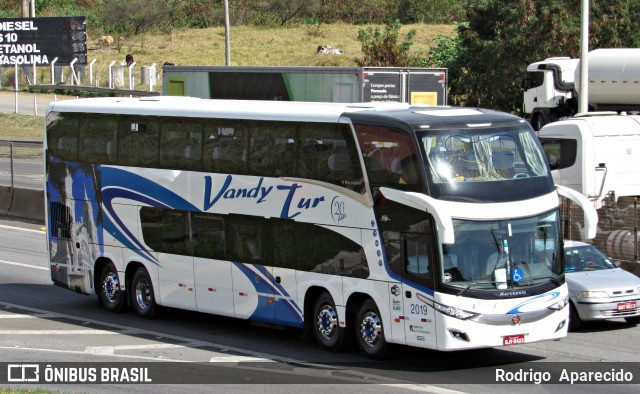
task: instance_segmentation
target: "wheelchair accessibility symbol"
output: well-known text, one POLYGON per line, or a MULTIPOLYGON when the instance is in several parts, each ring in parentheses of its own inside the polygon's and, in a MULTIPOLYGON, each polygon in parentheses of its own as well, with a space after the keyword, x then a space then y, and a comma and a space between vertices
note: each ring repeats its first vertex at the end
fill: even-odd
POLYGON ((512 280, 515 282, 518 282, 524 279, 523 275, 523 271, 520 269, 514 269, 513 272, 512 276, 512 280))

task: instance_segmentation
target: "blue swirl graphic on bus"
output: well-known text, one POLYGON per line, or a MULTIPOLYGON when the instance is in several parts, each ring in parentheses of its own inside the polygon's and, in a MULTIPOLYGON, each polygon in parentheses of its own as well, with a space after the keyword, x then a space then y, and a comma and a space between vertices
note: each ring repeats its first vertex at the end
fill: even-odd
POLYGON ((102 190, 103 204, 104 208, 109 215, 104 217, 104 227, 106 231, 128 248, 135 251, 140 256, 154 263, 160 264, 156 258, 130 230, 118 215, 113 205, 114 200, 120 198, 141 203, 153 207, 200 211, 196 207, 175 193, 160 185, 138 175, 116 168, 105 166, 101 168, 103 183, 102 190))
POLYGON ((522 303, 515 306, 514 308, 507 312, 507 314, 522 313, 521 308, 527 305, 534 303, 540 303, 552 301, 560 297, 562 293, 555 291, 557 292, 552 292, 539 295, 528 300, 522 303))

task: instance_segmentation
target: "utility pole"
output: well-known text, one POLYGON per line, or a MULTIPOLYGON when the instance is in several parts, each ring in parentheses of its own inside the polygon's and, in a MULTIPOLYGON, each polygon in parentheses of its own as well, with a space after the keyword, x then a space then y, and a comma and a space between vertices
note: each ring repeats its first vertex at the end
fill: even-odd
POLYGON ((231 66, 230 49, 230 32, 229 13, 228 0, 224 0, 225 27, 225 54, 226 66, 231 66))
POLYGON ((35 18, 35 0, 31 0, 30 3, 30 16, 31 18, 35 18))
POLYGON ((584 113, 588 112, 588 84, 589 80, 588 69, 588 59, 589 37, 589 0, 582 0, 580 43, 580 79, 579 83, 580 89, 580 94, 578 98, 578 113, 584 113))
POLYGON ((22 0, 22 17, 25 18, 29 17, 29 0, 22 0))

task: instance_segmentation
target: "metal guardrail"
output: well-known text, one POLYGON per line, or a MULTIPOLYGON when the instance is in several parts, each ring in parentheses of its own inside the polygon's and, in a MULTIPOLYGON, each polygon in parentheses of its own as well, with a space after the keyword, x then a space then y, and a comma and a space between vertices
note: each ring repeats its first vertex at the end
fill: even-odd
POLYGON ((28 160, 36 160, 41 158, 43 153, 42 149, 44 144, 40 141, 20 140, 0 140, 0 159, 8 159, 9 163, 9 170, 11 179, 9 187, 14 188, 15 170, 15 160, 21 159, 28 160))

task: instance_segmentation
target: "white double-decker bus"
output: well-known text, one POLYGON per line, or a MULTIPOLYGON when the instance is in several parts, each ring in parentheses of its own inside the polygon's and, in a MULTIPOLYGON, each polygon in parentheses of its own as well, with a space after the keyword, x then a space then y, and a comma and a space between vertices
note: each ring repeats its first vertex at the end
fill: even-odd
POLYGON ((554 186, 544 154, 530 126, 516 116, 480 109, 418 106, 394 103, 357 104, 207 100, 182 97, 80 99, 50 104, 46 119, 46 204, 51 273, 54 283, 81 293, 97 295, 105 308, 118 312, 128 305, 147 319, 166 306, 313 330, 319 345, 336 352, 353 338, 368 357, 383 358, 390 343, 444 350, 505 346, 565 337, 568 323, 567 288, 564 279, 559 194, 583 204, 589 234, 595 234, 595 212, 586 199, 574 192, 554 186))

